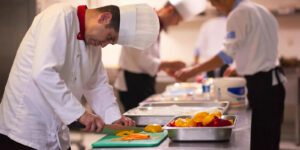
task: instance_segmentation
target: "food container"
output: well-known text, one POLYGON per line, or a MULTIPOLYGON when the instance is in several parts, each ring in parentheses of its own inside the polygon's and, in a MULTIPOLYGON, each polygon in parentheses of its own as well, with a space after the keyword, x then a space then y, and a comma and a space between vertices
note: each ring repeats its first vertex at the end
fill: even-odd
POLYGON ((214 79, 214 85, 213 83, 215 93, 215 97, 220 100, 228 100, 230 103, 230 107, 235 107, 233 108, 240 107, 244 107, 246 106, 247 98, 247 91, 246 82, 245 78, 241 77, 221 77, 223 78, 218 78, 214 79))
POLYGON ((211 102, 213 101, 209 102, 204 102, 182 103, 154 103, 144 104, 130 110, 124 113, 124 115, 133 119, 136 123, 136 125, 140 126, 144 126, 148 124, 152 124, 154 123, 163 125, 165 124, 174 117, 180 115, 192 115, 196 113, 196 112, 203 111, 212 112, 218 110, 224 113, 227 111, 229 105, 229 101, 211 102))
MULTIPOLYGON (((181 83, 175 83, 167 86, 165 91, 163 93, 152 95, 142 102, 139 104, 152 103, 169 103, 180 102, 187 103, 185 102, 204 101, 215 100, 215 99, 211 93, 203 93, 203 84, 194 82, 185 82, 181 83), (209 94, 209 97, 206 95, 209 94)), ((213 82, 213 79, 208 79, 209 83, 213 82)))
POLYGON ((171 127, 167 126, 168 123, 178 118, 182 118, 193 117, 191 116, 178 116, 169 121, 163 128, 168 131, 168 137, 173 141, 225 141, 230 139, 232 131, 235 125, 237 117, 233 115, 224 115, 220 118, 224 119, 228 119, 233 120, 233 124, 231 126, 215 127, 171 127))

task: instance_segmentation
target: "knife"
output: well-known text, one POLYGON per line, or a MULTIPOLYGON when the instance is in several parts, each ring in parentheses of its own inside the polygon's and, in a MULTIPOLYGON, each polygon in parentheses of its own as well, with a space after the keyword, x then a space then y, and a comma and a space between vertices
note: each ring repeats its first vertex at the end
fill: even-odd
MULTIPOLYGON (((119 132, 121 131, 128 130, 134 130, 135 133, 141 132, 145 129, 143 127, 129 126, 125 126, 118 124, 105 124, 103 129, 101 133, 105 134, 114 135, 119 132)), ((77 121, 74 122, 67 126, 73 129, 84 129, 85 127, 86 126, 77 121)))

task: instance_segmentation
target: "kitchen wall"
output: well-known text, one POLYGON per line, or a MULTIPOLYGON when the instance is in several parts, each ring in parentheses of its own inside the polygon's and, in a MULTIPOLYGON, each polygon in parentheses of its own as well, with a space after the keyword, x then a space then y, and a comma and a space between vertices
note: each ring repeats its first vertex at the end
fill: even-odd
POLYGON ((30 25, 35 15, 35 0, 0 0, 0 21, 1 19, 0 28, 0 46, 1 44, 0 51, 0 102, 3 93, 10 70, 12 64, 18 47, 22 39, 30 25))

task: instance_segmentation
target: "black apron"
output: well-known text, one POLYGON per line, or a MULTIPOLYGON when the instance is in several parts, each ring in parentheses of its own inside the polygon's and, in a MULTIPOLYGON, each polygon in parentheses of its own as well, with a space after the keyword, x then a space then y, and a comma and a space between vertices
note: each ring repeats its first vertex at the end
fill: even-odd
POLYGON ((253 75, 245 76, 247 81, 248 95, 249 105, 252 110, 251 138, 251 150, 279 150, 280 134, 281 126, 283 119, 285 93, 284 87, 280 80, 279 75, 280 73, 284 74, 280 67, 277 67, 267 72, 259 72, 253 75), (272 72, 276 72, 275 73, 278 84, 273 86, 272 83, 272 72))
POLYGON ((155 94, 155 81, 156 77, 155 76, 153 77, 147 74, 142 74, 134 73, 124 70, 125 82, 127 87, 127 91, 119 91, 120 100, 122 103, 124 107, 125 111, 138 106, 140 102, 141 102, 151 95, 155 94))

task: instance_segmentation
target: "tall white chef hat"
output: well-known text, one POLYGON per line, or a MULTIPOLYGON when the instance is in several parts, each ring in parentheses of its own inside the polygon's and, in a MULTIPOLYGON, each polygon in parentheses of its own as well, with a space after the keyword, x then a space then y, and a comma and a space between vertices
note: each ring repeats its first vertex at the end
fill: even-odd
POLYGON ((132 5, 120 6, 120 20, 119 35, 117 43, 118 44, 125 46, 132 47, 138 49, 143 50, 149 47, 156 41, 157 41, 158 36, 160 27, 159 22, 159 20, 155 10, 153 8, 146 4, 134 4, 136 5, 132 5))
POLYGON ((189 20, 195 16, 196 15, 205 11, 206 5, 206 0, 169 0, 170 3, 175 7, 177 11, 181 16, 183 19, 184 20, 189 20))

